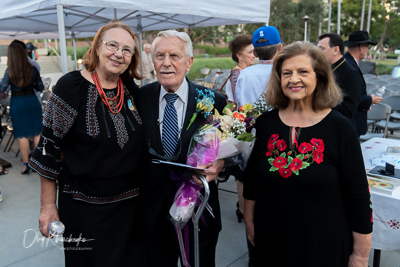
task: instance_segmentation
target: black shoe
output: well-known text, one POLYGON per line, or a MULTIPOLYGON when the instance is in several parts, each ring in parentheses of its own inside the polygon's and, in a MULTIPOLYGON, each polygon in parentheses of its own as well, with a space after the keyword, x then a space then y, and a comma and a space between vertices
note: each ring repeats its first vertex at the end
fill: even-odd
POLYGON ((22 172, 21 170, 21 174, 29 174, 29 173, 31 169, 31 167, 27 164, 29 163, 23 163, 25 167, 25 168, 22 172))
POLYGON ((244 217, 243 213, 238 209, 236 211, 236 215, 238 219, 238 223, 242 223, 241 222, 244 217))

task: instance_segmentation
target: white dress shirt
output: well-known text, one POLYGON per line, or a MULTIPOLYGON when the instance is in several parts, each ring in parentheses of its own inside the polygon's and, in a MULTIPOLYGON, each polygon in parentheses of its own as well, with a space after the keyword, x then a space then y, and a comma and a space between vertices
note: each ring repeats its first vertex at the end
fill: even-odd
POLYGON ((262 94, 266 91, 266 87, 268 83, 272 69, 272 60, 261 60, 258 64, 248 67, 242 70, 238 78, 235 92, 237 101, 239 107, 247 103, 254 104, 260 96, 262 94))

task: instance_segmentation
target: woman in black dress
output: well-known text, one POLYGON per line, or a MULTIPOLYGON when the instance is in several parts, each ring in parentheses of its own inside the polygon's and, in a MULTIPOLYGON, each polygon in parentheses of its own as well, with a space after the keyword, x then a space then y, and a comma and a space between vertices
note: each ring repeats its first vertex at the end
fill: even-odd
POLYGON ((245 205, 245 220, 248 237, 256 248, 257 266, 333 266, 337 267, 350 266, 367 266, 369 253, 371 248, 372 216, 370 197, 362 155, 357 134, 353 128, 350 121, 332 108, 342 100, 341 91, 334 82, 330 66, 321 51, 309 42, 297 42, 284 47, 275 60, 266 96, 266 103, 276 108, 260 116, 257 121, 257 141, 245 173, 244 189, 245 205))
POLYGON ((138 231, 134 228, 137 221, 137 211, 141 162, 144 141, 142 120, 136 109, 138 88, 132 78, 140 78, 137 70, 140 63, 138 45, 133 32, 128 26, 115 20, 100 28, 93 41, 93 45, 84 57, 85 70, 69 72, 59 80, 50 97, 44 115, 42 136, 38 146, 30 161, 30 166, 39 173, 41 181, 41 207, 39 219, 39 229, 44 236, 48 237, 48 223, 53 220, 61 220, 65 225, 64 242, 66 266, 134 266, 137 262, 134 246, 138 231), (56 184, 58 184, 58 208, 56 204, 56 184))

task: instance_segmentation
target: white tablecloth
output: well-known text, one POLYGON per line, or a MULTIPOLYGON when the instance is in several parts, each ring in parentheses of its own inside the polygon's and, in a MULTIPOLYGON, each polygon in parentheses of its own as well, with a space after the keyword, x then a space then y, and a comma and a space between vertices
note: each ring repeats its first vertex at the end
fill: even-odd
MULTIPOLYGON (((371 192, 371 197, 373 212, 373 226, 372 247, 376 249, 385 250, 400 250, 400 196, 390 196, 375 192, 371 192)), ((372 163, 372 158, 379 158, 385 153, 388 146, 400 146, 400 140, 395 139, 373 138, 361 144, 361 147, 364 159, 365 168, 368 169, 375 167, 372 163)), ((396 165, 397 171, 400 171, 400 166, 396 165)))

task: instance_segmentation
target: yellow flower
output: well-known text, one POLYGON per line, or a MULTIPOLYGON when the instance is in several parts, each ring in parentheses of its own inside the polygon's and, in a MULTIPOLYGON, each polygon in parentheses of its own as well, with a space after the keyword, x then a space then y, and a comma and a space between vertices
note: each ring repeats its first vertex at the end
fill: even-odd
POLYGON ((252 105, 249 103, 247 103, 243 105, 239 108, 240 113, 241 112, 242 112, 246 113, 252 109, 253 109, 252 105))

